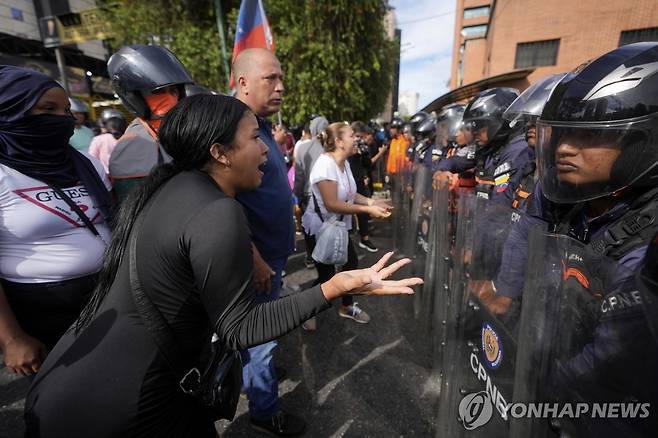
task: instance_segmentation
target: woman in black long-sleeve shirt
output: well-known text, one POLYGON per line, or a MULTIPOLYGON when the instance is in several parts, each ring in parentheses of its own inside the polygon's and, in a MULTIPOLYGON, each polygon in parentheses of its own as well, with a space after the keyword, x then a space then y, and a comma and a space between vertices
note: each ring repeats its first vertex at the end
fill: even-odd
POLYGON ((233 198, 236 192, 257 188, 262 174, 257 167, 265 161, 267 147, 259 140, 256 118, 241 101, 225 96, 195 96, 184 100, 166 116, 160 132, 160 142, 175 161, 157 168, 143 187, 124 203, 95 295, 79 321, 60 341, 49 356, 37 376, 26 401, 27 437, 215 437, 213 424, 181 389, 136 310, 130 287, 128 243, 131 232, 138 232, 136 255, 139 278, 146 293, 169 323, 191 369, 214 331, 222 343, 232 349, 243 349, 281 336, 312 316, 330 306, 328 301, 348 293, 390 294, 412 292, 409 286, 420 283, 419 278, 396 282, 382 281, 406 262, 399 262, 383 269, 387 256, 371 269, 341 273, 322 285, 266 304, 253 305, 251 285, 252 261, 248 227, 241 207, 233 198), (142 223, 139 227, 132 227, 139 216, 142 223))

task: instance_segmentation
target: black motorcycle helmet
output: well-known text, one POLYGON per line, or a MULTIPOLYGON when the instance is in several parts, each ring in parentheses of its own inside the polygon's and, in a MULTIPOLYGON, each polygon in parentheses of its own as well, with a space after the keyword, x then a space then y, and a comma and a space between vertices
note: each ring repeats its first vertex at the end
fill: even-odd
POLYGON ((551 93, 555 87, 565 75, 563 74, 551 74, 541 78, 534 83, 520 94, 516 100, 506 109, 503 115, 504 119, 507 120, 512 127, 525 125, 529 123, 535 124, 541 113, 551 93))
POLYGON ((393 117, 389 125, 389 128, 394 128, 400 130, 402 127, 404 123, 404 121, 399 117, 393 117))
POLYGON ((108 71, 114 91, 129 110, 138 117, 150 119, 151 113, 143 95, 168 86, 179 85, 180 99, 185 96, 184 84, 194 84, 193 80, 183 65, 172 52, 163 47, 150 45, 133 45, 121 47, 108 61, 108 71))
POLYGON ((415 134, 417 140, 429 140, 433 141, 435 137, 436 133, 436 120, 433 118, 428 118, 417 126, 415 134))
POLYGON ((610 195, 630 186, 655 186, 658 175, 656 168, 658 161, 658 41, 626 45, 616 49, 566 75, 556 86, 548 100, 537 123, 537 144, 540 176, 542 189, 548 199, 557 203, 576 203, 610 195), (558 150, 563 146, 580 148, 595 147, 605 150, 616 150, 620 153, 611 166, 609 179, 578 184, 568 177, 569 163, 559 163, 558 150))
POLYGON ((423 111, 420 111, 415 114, 410 118, 409 123, 411 124, 412 128, 412 132, 415 134, 418 127, 421 123, 425 121, 430 117, 429 114, 423 111))
POLYGON ((465 106, 460 104, 450 104, 445 106, 439 114, 436 121, 436 137, 438 145, 446 146, 451 142, 455 143, 455 138, 458 131, 462 125, 462 123, 465 106))
POLYGON ((403 124, 401 129, 402 133, 409 135, 413 135, 412 123, 408 122, 403 123, 403 124))
MULTIPOLYGON (((504 112, 509 106, 519 95, 518 89, 504 87, 487 89, 481 92, 469 103, 465 109, 463 116, 463 121, 466 127, 470 129, 474 134, 483 128, 487 129, 488 145, 507 136, 510 132, 508 124, 503 117, 504 112)), ((477 145, 481 147, 486 145, 477 145)))
POLYGON ((117 118, 121 119, 125 121, 125 116, 119 111, 113 108, 105 108, 101 113, 99 119, 103 127, 105 123, 111 118, 117 118))
POLYGON ((414 155, 421 161, 423 160, 425 152, 434 142, 436 134, 436 120, 430 117, 418 125, 415 132, 415 141, 411 146, 414 155))

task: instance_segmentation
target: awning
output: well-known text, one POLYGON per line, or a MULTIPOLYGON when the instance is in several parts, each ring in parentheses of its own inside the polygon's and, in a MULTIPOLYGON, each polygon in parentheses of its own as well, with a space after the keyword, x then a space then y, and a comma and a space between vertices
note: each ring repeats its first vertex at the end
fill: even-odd
POLYGON ((439 97, 422 109, 424 112, 438 111, 443 107, 448 104, 471 98, 479 92, 492 87, 500 86, 501 83, 524 78, 531 74, 535 69, 527 69, 517 70, 495 76, 489 77, 455 89, 439 97))

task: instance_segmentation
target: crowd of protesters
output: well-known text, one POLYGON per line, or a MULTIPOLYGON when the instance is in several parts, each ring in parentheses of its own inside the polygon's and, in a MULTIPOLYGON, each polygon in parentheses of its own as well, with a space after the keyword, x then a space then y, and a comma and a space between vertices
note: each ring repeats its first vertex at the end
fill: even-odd
MULTIPOLYGON (((171 352, 164 351, 136 294, 137 283, 179 345, 173 361, 193 370, 214 335, 222 349, 241 352, 242 391, 248 396, 251 427, 276 436, 297 436, 305 430, 304 420, 279 408, 278 383, 272 359, 277 338, 329 307, 332 299, 341 298, 340 315, 364 323, 369 318, 352 299, 353 294, 379 295, 410 294, 421 279, 385 280, 410 260, 404 259, 386 267, 390 252, 374 266, 359 270, 351 242, 349 260, 336 275, 336 266, 316 263, 319 274, 313 288, 279 299, 285 262, 295 247, 294 205, 308 209, 308 196, 294 197, 295 176, 317 200, 320 221, 339 215, 349 226, 355 213, 386 217, 390 206, 359 193, 347 159, 355 152, 353 131, 347 123, 316 125, 307 138, 322 148, 308 165, 302 178, 297 175, 295 140, 284 124, 273 126, 267 119, 279 111, 284 93, 281 65, 272 52, 262 49, 244 50, 233 64, 236 98, 198 90, 182 64, 167 49, 156 46, 128 46, 113 55, 108 64, 115 91, 135 119, 130 123, 113 108, 100 114, 97 137, 89 126, 89 107, 78 99, 70 98, 58 83, 41 73, 13 66, 0 66, 0 161, 3 223, 0 261, 0 343, 6 368, 33 380, 26 402, 26 437, 58 436, 215 436, 211 417, 179 387, 176 367, 171 368, 171 352)), ((305 231, 312 245, 316 231, 311 226, 305 231)))

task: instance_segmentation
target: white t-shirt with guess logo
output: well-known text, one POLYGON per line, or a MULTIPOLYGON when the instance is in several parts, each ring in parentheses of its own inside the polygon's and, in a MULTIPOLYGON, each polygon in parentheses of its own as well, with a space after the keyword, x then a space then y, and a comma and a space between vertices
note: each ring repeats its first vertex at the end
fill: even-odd
MULTIPOLYGON (((53 282, 82 277, 99 271, 102 265, 105 243, 110 241, 110 231, 83 184, 64 189, 63 190, 92 221, 104 240, 95 237, 78 216, 47 184, 27 176, 7 166, 0 164, 0 278, 19 283, 34 283, 53 282)), ((108 190, 111 190, 111 184, 100 162, 96 159, 85 154, 93 164, 108 190)))

